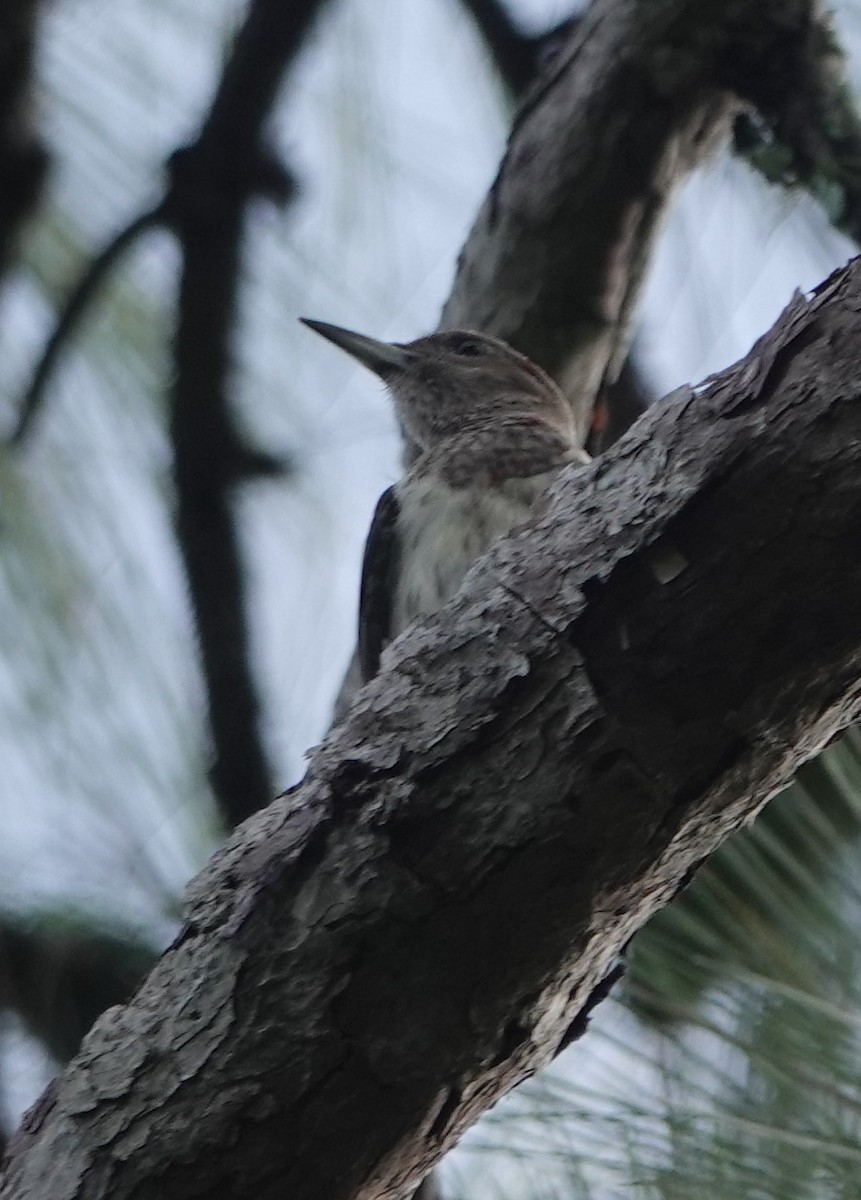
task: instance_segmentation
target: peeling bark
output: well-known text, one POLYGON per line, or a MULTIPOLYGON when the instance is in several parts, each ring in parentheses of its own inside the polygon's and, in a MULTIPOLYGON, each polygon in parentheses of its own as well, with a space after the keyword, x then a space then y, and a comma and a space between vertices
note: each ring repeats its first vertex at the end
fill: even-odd
POLYGON ((149 1197, 347 1198, 404 1195, 483 1110, 559 1051, 632 933, 684 883, 699 862, 789 780, 796 767, 857 716, 861 703, 861 631, 857 619, 861 549, 861 431, 857 355, 861 326, 861 266, 856 260, 807 303, 800 296, 740 365, 647 413, 605 457, 559 478, 538 521, 496 545, 441 614, 415 625, 384 653, 382 673, 362 691, 348 719, 315 751, 304 783, 247 822, 190 887, 185 928, 129 1004, 100 1018, 73 1063, 28 1118, 12 1149, 1 1194, 6 1200, 149 1197))

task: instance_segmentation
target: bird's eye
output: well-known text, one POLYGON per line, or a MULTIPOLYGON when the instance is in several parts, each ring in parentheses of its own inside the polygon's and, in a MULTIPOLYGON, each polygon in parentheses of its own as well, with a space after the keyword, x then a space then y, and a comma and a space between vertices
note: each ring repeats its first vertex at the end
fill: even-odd
POLYGON ((475 357, 483 354, 485 348, 482 342, 474 338, 462 338, 457 341, 454 348, 459 355, 469 357, 475 357))

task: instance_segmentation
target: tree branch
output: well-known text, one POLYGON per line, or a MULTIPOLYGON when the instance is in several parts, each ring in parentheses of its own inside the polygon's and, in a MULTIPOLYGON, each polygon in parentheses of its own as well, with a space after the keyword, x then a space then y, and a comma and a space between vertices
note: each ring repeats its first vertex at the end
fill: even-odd
MULTIPOLYGON (((292 186, 286 173, 262 148, 261 130, 285 67, 299 49, 323 0, 284 7, 276 0, 256 0, 236 41, 208 118, 195 144, 172 155, 166 194, 151 210, 135 218, 92 260, 65 303, 24 398, 12 440, 19 443, 31 432, 59 356, 116 263, 142 233, 163 222, 175 230, 184 250, 172 420, 177 486, 177 529, 200 641, 216 758, 213 783, 228 828, 271 799, 273 791, 257 724, 258 704, 248 655, 243 569, 232 507, 232 487, 246 477, 290 469, 288 464, 250 448, 237 431, 229 408, 230 338, 233 320, 244 207, 251 195, 262 193, 283 202, 292 186)), ((70 1057, 97 1013, 126 995, 153 958, 131 939, 125 946, 118 936, 47 929, 25 931, 12 927, 0 931, 0 952, 6 977, 0 1001, 15 1009, 58 1059, 70 1057)))
POLYGON ((772 102, 790 97, 796 84, 792 69, 778 70, 807 47, 815 8, 811 0, 788 8, 781 0, 738 0, 711 7, 660 0, 646 6, 638 0, 595 0, 560 50, 550 59, 518 114, 500 170, 461 255, 453 290, 441 316, 441 327, 472 326, 498 334, 542 364, 567 389, 585 440, 599 386, 617 375, 628 349, 632 312, 657 231, 675 188, 691 169, 709 155, 729 131, 731 118, 753 95, 757 71, 770 77, 772 102))
POLYGON ((22 223, 34 208, 47 170, 48 156, 34 128, 32 82, 35 35, 39 12, 39 0, 7 0, 0 12, 0 278, 8 270, 14 242, 22 223))
MULTIPOLYGON (((664 5, 663 30, 672 36, 649 49, 644 29, 638 29, 627 48, 635 64, 661 65, 659 108, 668 102, 681 104, 680 116, 711 90, 731 92, 746 104, 735 121, 735 149, 771 182, 787 187, 802 186, 821 202, 833 224, 861 244, 861 118, 847 79, 844 57, 832 27, 815 4, 800 4, 791 13, 765 4, 759 11, 743 2, 696 13, 699 35, 694 45, 689 41, 690 30, 664 5), (672 57, 668 44, 701 68, 704 95, 691 94, 688 70, 664 72, 672 57)), ((571 19, 535 39, 523 33, 501 0, 461 0, 482 35, 499 74, 512 96, 520 96, 539 73, 541 62, 577 24, 571 19)), ((605 445, 629 420, 633 371, 615 388, 617 365, 626 346, 628 317, 638 292, 641 270, 634 270, 620 320, 618 358, 610 357, 598 398, 590 388, 584 401, 581 376, 588 363, 579 366, 568 384, 586 435, 590 398, 598 408, 598 429, 591 429, 591 442, 605 445)), ((606 196, 601 184, 578 174, 571 211, 575 253, 587 255, 587 264, 600 281, 604 257, 610 270, 619 270, 619 233, 605 217, 606 196), (592 241, 584 248, 578 229, 588 232, 592 241)), ((602 333, 581 316, 562 351, 547 348, 558 309, 552 297, 542 313, 540 331, 521 330, 519 317, 508 312, 496 329, 551 369, 562 371, 566 354, 576 353, 580 338, 584 338, 588 356, 597 353, 599 368, 604 350, 591 342, 602 333)), ((654 138, 654 103, 639 111, 626 90, 631 80, 621 71, 593 113, 594 96, 584 92, 585 127, 604 134, 615 129, 614 113, 625 110, 630 126, 609 135, 639 147, 654 138)), ((570 286, 596 285, 593 275, 584 282, 578 269, 569 276, 570 286)), ((578 299, 586 315, 595 299, 587 289, 578 299)), ((621 267, 625 270, 625 255, 642 253, 635 244, 621 247, 621 267)), ((668 170, 682 176, 692 165, 683 158, 668 170)), ((519 280, 503 268, 502 284, 516 289, 519 280)), ((584 146, 579 123, 573 132, 572 146, 584 146)), ((570 231, 565 224, 558 230, 560 242, 570 241, 570 231)), ((467 297, 467 323, 480 323, 471 313, 472 298, 467 297)), ((569 160, 569 168, 578 169, 580 150, 569 160)), ((715 135, 720 136, 721 115, 716 111, 715 135)), ((647 244, 654 231, 646 225, 643 231, 647 244)), ((495 302, 510 305, 513 297, 505 295, 495 302)), ((569 65, 578 68, 581 55, 575 55, 569 65)), ((537 186, 541 177, 539 167, 532 182, 537 186)), ((559 262, 555 246, 550 262, 559 262)), ((646 184, 643 203, 650 200, 646 184)), ((528 148, 520 156, 529 161, 528 148)))
POLYGON ((240 252, 247 200, 262 193, 283 203, 292 195, 293 181, 267 148, 263 128, 287 64, 296 57, 324 0, 303 0, 286 6, 278 0, 253 0, 196 143, 172 158, 171 219, 183 252, 171 417, 177 503, 176 526, 199 636, 214 748, 213 787, 228 828, 268 802, 274 790, 259 728, 259 702, 251 668, 241 553, 233 509, 233 488, 251 462, 236 426, 230 404, 232 354, 230 348, 240 276, 240 252))
POLYGON ((44 911, 37 920, 22 921, 7 917, 0 921, 0 1006, 15 1011, 31 1034, 40 1039, 58 1064, 67 1062, 96 1018, 110 1005, 126 1001, 156 958, 154 949, 134 931, 60 912, 44 911))
POLYGON ((743 361, 704 389, 650 410, 604 458, 560 478, 539 521, 494 547, 443 612, 412 627, 384 656, 384 670, 360 695, 349 719, 315 752, 304 784, 244 825, 191 887, 185 929, 128 1006, 104 1014, 61 1081, 32 1114, 11 1152, 2 1197, 131 1197, 218 1196, 366 1197, 403 1194, 481 1111, 557 1052, 632 933, 677 890, 724 836, 752 816, 861 706, 861 633, 857 620, 858 531, 861 518, 861 409, 857 397, 857 347, 861 331, 861 265, 856 261, 806 302, 800 297, 743 361))
POLYGON ((183 254, 171 413, 176 491, 176 528, 199 639, 214 751, 213 788, 228 829, 269 800, 274 790, 258 725, 259 703, 250 662, 244 590, 244 573, 232 504, 235 484, 252 475, 272 474, 288 468, 288 464, 248 447, 237 428, 230 406, 231 338, 234 323, 245 207, 252 196, 263 195, 283 203, 292 195, 293 180, 264 144, 263 127, 285 69, 298 52, 325 0, 306 0, 286 6, 276 0, 253 0, 198 139, 170 157, 167 194, 153 209, 135 219, 94 259, 67 301, 23 401, 13 440, 19 443, 31 429, 60 352, 116 262, 142 232, 162 222, 176 233, 183 254))
POLYGON ((738 93, 752 104, 754 112, 741 115, 736 125, 736 149, 769 180, 788 187, 802 185, 821 202, 833 225, 861 244, 861 117, 846 77, 844 57, 831 25, 813 8, 799 31, 790 29, 779 54, 760 58, 755 43, 734 56, 732 64, 738 93))
POLYGON ((522 31, 501 0, 462 0, 462 6, 467 11, 480 33, 500 77, 512 97, 519 96, 534 79, 539 65, 540 41, 532 38, 522 31))
POLYGON ((38 361, 29 385, 21 401, 17 421, 8 438, 11 445, 19 444, 27 437, 42 406, 48 385, 62 353, 103 284, 119 261, 141 235, 160 223, 163 217, 163 204, 135 218, 108 242, 106 246, 91 260, 62 306, 59 316, 38 361))

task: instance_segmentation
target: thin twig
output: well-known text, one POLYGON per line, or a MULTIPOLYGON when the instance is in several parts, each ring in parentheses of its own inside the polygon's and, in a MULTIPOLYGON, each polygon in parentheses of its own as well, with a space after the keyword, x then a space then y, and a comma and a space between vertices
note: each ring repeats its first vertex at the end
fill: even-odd
POLYGON ((8 440, 12 445, 18 445, 26 438, 40 409, 54 370, 65 347, 105 279, 121 257, 140 235, 164 219, 164 205, 160 205, 140 215, 118 233, 89 264, 67 299, 35 369, 30 383, 22 399, 17 422, 8 440))

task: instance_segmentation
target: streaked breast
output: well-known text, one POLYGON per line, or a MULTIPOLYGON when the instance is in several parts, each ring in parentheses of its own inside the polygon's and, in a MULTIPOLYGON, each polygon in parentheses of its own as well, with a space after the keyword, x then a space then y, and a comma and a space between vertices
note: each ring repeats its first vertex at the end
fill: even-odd
POLYGON ((437 477, 407 477, 398 491, 399 504, 398 527, 400 558, 399 586, 395 590, 392 618, 392 636, 396 636, 417 616, 436 611, 454 594, 471 565, 494 541, 528 519, 535 499, 547 488, 556 471, 537 476, 507 480, 494 488, 452 488, 437 477))

